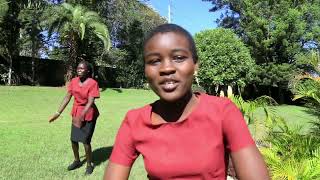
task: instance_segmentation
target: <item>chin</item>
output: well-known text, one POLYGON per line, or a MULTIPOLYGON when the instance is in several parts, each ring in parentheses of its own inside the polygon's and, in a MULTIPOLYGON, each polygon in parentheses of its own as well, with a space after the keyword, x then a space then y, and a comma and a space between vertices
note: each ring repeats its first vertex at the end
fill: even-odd
POLYGON ((168 102, 175 102, 182 98, 184 96, 180 94, 175 92, 162 92, 157 95, 159 96, 161 100, 168 102))

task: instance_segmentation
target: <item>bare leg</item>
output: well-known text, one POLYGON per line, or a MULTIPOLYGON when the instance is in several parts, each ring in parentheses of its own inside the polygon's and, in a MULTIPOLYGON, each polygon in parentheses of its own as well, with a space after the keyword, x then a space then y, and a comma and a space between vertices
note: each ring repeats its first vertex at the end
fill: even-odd
POLYGON ((81 165, 80 159, 79 156, 79 147, 78 142, 71 141, 72 143, 72 148, 74 155, 74 159, 75 159, 72 164, 69 165, 68 168, 69 171, 72 170, 79 168, 81 165))
POLYGON ((72 148, 74 156, 75 161, 80 161, 79 154, 79 146, 78 142, 71 141, 72 143, 72 148))
POLYGON ((88 175, 92 174, 94 168, 92 162, 92 154, 91 145, 90 143, 88 144, 84 144, 85 154, 86 152, 86 157, 87 165, 85 174, 88 175))
POLYGON ((92 166, 92 163, 91 165, 92 161, 92 155, 91 144, 84 144, 84 147, 86 155, 87 166, 92 166))

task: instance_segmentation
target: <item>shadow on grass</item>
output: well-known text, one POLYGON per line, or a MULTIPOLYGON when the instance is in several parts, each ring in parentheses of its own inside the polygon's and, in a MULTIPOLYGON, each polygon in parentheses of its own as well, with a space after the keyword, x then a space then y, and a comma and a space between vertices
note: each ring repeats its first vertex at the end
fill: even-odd
MULTIPOLYGON (((118 93, 122 93, 123 92, 121 88, 111 88, 112 90, 118 92, 118 93)), ((102 87, 100 91, 101 92, 103 92, 108 89, 106 87, 102 87)))
POLYGON ((104 92, 107 88, 106 87, 102 87, 101 90, 101 92, 104 92))
POLYGON ((112 90, 117 91, 115 92, 122 93, 123 92, 122 89, 118 88, 112 88, 112 90))
POLYGON ((309 124, 311 133, 317 136, 320 136, 320 115, 319 106, 315 105, 316 106, 307 105, 308 109, 304 110, 306 113, 311 115, 317 118, 314 120, 309 121, 308 124, 309 124))
POLYGON ((113 148, 113 146, 108 146, 110 147, 102 147, 94 150, 92 153, 93 162, 95 166, 99 166, 102 163, 109 159, 110 156, 113 148))
POLYGON ((314 106, 305 106, 309 109, 304 110, 305 112, 309 114, 318 118, 319 120, 320 118, 320 111, 317 109, 320 107, 314 106))

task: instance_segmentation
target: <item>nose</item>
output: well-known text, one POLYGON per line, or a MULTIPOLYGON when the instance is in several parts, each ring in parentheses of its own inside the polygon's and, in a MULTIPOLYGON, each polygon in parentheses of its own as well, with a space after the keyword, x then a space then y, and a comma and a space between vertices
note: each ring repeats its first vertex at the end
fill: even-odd
POLYGON ((176 71, 176 69, 172 61, 170 60, 164 60, 162 64, 161 65, 159 72, 160 72, 160 75, 167 75, 174 74, 176 71))

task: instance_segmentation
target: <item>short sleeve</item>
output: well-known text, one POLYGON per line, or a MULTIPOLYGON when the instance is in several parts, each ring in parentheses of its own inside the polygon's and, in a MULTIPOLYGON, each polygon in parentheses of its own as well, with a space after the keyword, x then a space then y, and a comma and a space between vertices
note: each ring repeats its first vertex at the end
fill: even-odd
POLYGON ((92 83, 92 85, 89 90, 89 97, 93 97, 98 98, 100 97, 99 87, 97 82, 96 81, 92 81, 95 83, 92 83))
POLYGON ((73 87, 73 83, 74 79, 73 79, 68 83, 67 88, 67 92, 71 94, 72 94, 73 87))
POLYGON ((118 131, 110 159, 110 161, 114 163, 119 164, 126 166, 131 167, 135 160, 138 156, 139 154, 136 150, 133 139, 132 134, 132 130, 129 124, 128 118, 128 114, 127 114, 118 131))
POLYGON ((222 122, 224 138, 227 144, 226 143, 228 149, 232 152, 236 151, 248 146, 255 144, 255 143, 252 138, 247 125, 242 114, 235 104, 229 100, 227 100, 227 102, 224 106, 223 110, 224 114, 223 122, 222 122))

